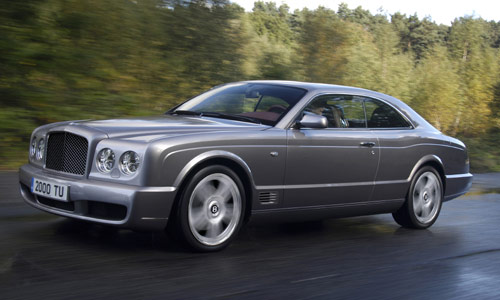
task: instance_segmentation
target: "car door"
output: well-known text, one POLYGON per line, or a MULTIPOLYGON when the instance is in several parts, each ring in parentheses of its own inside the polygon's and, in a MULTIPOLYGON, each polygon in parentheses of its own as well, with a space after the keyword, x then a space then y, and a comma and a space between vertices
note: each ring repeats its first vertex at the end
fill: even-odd
POLYGON ((317 96, 306 107, 303 113, 320 113, 328 118, 328 128, 317 129, 309 128, 290 128, 287 132, 287 153, 284 192, 285 199, 284 203, 286 207, 304 207, 346 205, 365 202, 369 201, 373 190, 373 183, 377 170, 379 155, 378 141, 374 134, 366 128, 366 118, 362 97, 346 95, 328 95, 317 96), (317 107, 324 106, 322 110, 317 107))

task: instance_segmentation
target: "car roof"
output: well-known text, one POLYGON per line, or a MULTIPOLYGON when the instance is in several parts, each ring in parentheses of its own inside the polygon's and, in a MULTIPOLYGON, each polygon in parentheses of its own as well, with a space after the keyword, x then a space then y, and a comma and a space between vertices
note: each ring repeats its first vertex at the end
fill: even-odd
POLYGON ((389 102, 394 105, 401 106, 406 106, 406 104, 402 101, 389 95, 374 91, 362 88, 349 86, 329 84, 323 83, 303 82, 297 81, 275 80, 253 80, 249 81, 242 81, 246 83, 263 84, 271 84, 305 89, 309 92, 317 92, 349 94, 356 94, 362 96, 366 96, 370 97, 381 98, 389 102))
POLYGON ((248 83, 267 84, 273 84, 293 87, 302 88, 310 91, 320 89, 342 89, 347 88, 355 90, 365 90, 360 88, 339 85, 329 84, 324 83, 302 82, 298 81, 276 80, 251 80, 249 81, 243 81, 248 83))
POLYGON ((304 89, 315 94, 318 93, 328 93, 351 94, 362 96, 372 97, 382 99, 400 108, 409 108, 404 102, 392 96, 371 90, 355 87, 322 83, 303 82, 297 81, 273 80, 253 80, 249 81, 242 81, 246 83, 262 84, 266 84, 286 86, 304 89))

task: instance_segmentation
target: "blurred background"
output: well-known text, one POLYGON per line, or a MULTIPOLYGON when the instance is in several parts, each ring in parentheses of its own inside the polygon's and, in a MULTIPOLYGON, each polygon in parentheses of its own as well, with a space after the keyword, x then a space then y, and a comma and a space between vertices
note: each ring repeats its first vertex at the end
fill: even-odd
POLYGON ((1 0, 0 10, 0 170, 16 169, 27 161, 30 133, 38 125, 65 120, 114 118, 130 116, 160 114, 176 104, 215 85, 232 81, 256 79, 275 79, 309 81, 356 86, 386 93, 405 101, 442 132, 462 139, 468 145, 473 172, 500 171, 500 80, 500 23, 475 17, 458 17, 449 25, 438 25, 429 18, 420 18, 416 15, 373 13, 360 7, 353 9, 344 4, 339 5, 337 10, 325 8, 292 10, 287 6, 269 2, 255 1, 253 11, 246 11, 240 6, 225 0, 174 1, 170 0, 1 0))

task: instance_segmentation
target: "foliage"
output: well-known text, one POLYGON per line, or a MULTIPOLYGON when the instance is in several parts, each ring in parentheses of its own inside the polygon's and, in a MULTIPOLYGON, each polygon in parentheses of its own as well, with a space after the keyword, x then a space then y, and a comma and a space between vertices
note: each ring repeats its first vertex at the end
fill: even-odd
POLYGON ((286 79, 350 85, 376 90, 395 96, 410 104, 430 122, 444 133, 464 138, 469 146, 472 167, 476 170, 500 170, 500 157, 494 142, 498 140, 500 128, 500 23, 471 17, 458 17, 450 26, 438 25, 430 19, 396 13, 392 15, 372 14, 361 7, 353 9, 341 3, 337 11, 324 8, 289 11, 289 6, 272 2, 256 1, 252 12, 246 12, 240 7, 225 0, 6 0, 0 5, 0 99, 2 106, 0 114, 0 168, 15 168, 26 161, 30 132, 37 126, 50 122, 73 119, 106 118, 161 113, 170 107, 214 85, 231 81, 251 79, 286 79))
POLYGON ((445 47, 440 46, 433 49, 426 58, 421 61, 414 71, 411 90, 411 106, 418 112, 423 115, 438 129, 444 132, 450 132, 455 128, 457 115, 456 109, 462 105, 463 97, 461 97, 460 82, 456 64, 453 64, 449 58, 445 47))

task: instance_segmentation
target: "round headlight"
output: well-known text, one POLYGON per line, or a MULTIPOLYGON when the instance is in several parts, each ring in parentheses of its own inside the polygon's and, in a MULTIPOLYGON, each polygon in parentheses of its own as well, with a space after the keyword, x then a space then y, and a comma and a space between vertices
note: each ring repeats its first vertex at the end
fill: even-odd
POLYGON ((41 138, 40 140, 39 138, 38 144, 36 150, 36 159, 38 160, 42 160, 44 155, 45 147, 45 142, 43 138, 41 138))
POLYGON ((115 163, 115 156, 114 152, 110 149, 109 148, 105 148, 101 150, 100 150, 97 156, 96 161, 96 165, 99 171, 103 173, 109 173, 112 169, 115 163))
POLYGON ((34 158, 36 154, 37 147, 36 142, 37 142, 36 137, 33 137, 31 141, 29 155, 30 153, 30 157, 34 158))
POLYGON ((140 158, 138 154, 136 152, 132 151, 128 151, 124 153, 123 153, 121 157, 120 158, 120 168, 123 173, 127 175, 129 175, 134 174, 137 170, 139 166, 140 162, 140 158))

